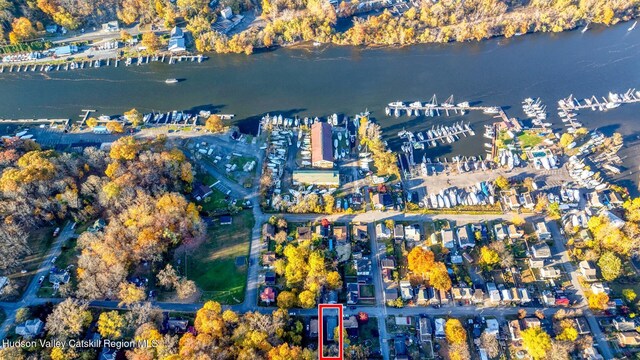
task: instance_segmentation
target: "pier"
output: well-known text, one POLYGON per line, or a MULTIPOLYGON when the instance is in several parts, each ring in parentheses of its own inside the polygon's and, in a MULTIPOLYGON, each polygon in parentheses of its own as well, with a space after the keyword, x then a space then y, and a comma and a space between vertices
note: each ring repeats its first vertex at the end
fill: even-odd
POLYGON ((82 119, 80 123, 81 126, 84 126, 86 122, 86 121, 91 113, 97 111, 95 110, 83 109, 84 115, 78 115, 83 118, 82 119))
POLYGON ((469 111, 482 111, 487 114, 500 114, 502 111, 500 107, 490 106, 472 106, 467 102, 455 104, 453 100, 453 95, 448 98, 444 103, 439 104, 436 95, 434 95, 429 102, 423 103, 418 101, 408 104, 398 101, 390 103, 385 109, 386 115, 389 116, 392 114, 399 118, 403 113, 409 116, 418 116, 422 115, 430 117, 443 115, 450 116, 451 114, 462 115, 469 111))

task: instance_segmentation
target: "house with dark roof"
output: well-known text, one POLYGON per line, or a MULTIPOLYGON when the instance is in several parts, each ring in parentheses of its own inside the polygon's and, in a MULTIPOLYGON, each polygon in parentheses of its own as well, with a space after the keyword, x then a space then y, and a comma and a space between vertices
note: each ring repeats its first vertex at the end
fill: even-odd
POLYGON ((27 339, 30 339, 38 336, 41 334, 44 327, 44 323, 39 319, 32 319, 24 322, 16 326, 15 331, 16 334, 21 336, 27 339))
POLYGON ((393 200, 390 194, 386 193, 377 193, 372 196, 372 202, 374 206, 374 208, 379 210, 383 208, 389 208, 393 206, 393 200))
POLYGON ((343 326, 347 333, 349 337, 357 337, 359 333, 359 327, 357 319, 355 315, 351 315, 343 320, 343 326))
POLYGON ((184 33, 182 29, 176 26, 171 30, 168 46, 168 51, 173 52, 181 52, 186 51, 186 47, 185 42, 184 33))
POLYGON ((274 252, 267 252, 262 255, 262 265, 266 267, 272 267, 274 263, 276 260, 276 256, 274 252))
POLYGON ((219 217, 219 221, 220 225, 231 225, 232 223, 232 216, 230 215, 222 215, 219 217))
POLYGON ((367 241, 369 238, 367 225, 361 224, 357 225, 353 225, 353 239, 359 241, 367 241))
POLYGON ((334 164, 332 141, 332 133, 330 124, 323 122, 315 122, 311 128, 311 160, 313 167, 322 168, 333 168, 334 164))
POLYGON ((274 271, 267 271, 265 274, 265 284, 270 285, 275 285, 276 281, 276 275, 274 271))
POLYGON ((404 240, 405 233, 404 230, 404 226, 401 224, 396 224, 394 227, 394 239, 400 241, 404 240))
POLYGON ((207 197, 213 192, 211 188, 199 182, 196 182, 193 186, 192 196, 198 201, 202 201, 203 200, 207 197))
POLYGON ((268 241, 272 240, 275 236, 276 232, 275 230, 275 226, 272 225, 268 223, 265 223, 262 228, 262 234, 264 241, 268 241))

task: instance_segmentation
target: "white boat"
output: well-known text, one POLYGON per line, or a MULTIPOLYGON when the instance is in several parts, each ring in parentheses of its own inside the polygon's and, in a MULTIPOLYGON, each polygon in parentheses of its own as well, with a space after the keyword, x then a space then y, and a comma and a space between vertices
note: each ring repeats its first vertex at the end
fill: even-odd
POLYGON ((484 113, 487 114, 498 114, 500 112, 500 108, 496 107, 491 107, 483 110, 484 113))
POLYGON ((442 197, 443 196, 437 195, 437 203, 439 208, 443 208, 444 206, 444 201, 442 197))
POLYGON ((450 203, 451 201, 451 206, 454 207, 457 205, 457 201, 455 191, 453 190, 451 190, 448 195, 449 195, 450 203))
POLYGON ((637 21, 636 21, 631 25, 633 26, 629 27, 627 31, 631 31, 634 30, 637 25, 637 21))
POLYGON ((169 78, 171 79, 166 79, 165 82, 167 84, 174 84, 179 82, 180 81, 174 78, 169 78))
POLYGON ((581 30, 581 33, 585 33, 588 29, 590 23, 586 23, 588 24, 581 30))

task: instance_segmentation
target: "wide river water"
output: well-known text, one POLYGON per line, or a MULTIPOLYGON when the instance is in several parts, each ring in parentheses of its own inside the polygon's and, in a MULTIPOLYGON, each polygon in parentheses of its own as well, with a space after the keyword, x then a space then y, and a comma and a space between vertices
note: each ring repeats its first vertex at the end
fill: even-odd
MULTIPOLYGON (((133 107, 143 111, 162 111, 207 108, 236 115, 234 121, 245 131, 255 131, 258 118, 267 113, 306 116, 326 116, 334 113, 352 115, 368 109, 385 130, 385 135, 395 149, 398 145, 397 132, 403 128, 414 130, 463 120, 470 123, 478 135, 427 152, 427 157, 484 154, 481 124, 490 122, 490 116, 477 113, 460 116, 428 118, 386 117, 383 109, 390 101, 428 101, 435 93, 441 102, 453 93, 456 102, 468 101, 473 104, 502 106, 509 116, 524 117, 520 102, 527 97, 540 97, 549 109, 549 119, 557 128, 562 126, 556 113, 557 100, 572 94, 579 98, 607 95, 609 91, 624 92, 629 88, 640 87, 640 29, 628 32, 629 23, 624 23, 610 28, 595 28, 583 33, 576 31, 554 34, 534 34, 508 39, 498 38, 476 43, 459 43, 378 49, 327 46, 280 49, 250 55, 212 55, 204 63, 183 63, 172 65, 157 63, 140 66, 76 70, 65 72, 0 74, 0 118, 76 118, 82 109, 96 109, 99 114, 119 114, 133 107), (165 85, 166 78, 185 79, 178 84, 165 85)), ((637 192, 638 165, 640 125, 640 104, 631 104, 606 112, 583 111, 577 118, 590 128, 597 127, 608 133, 619 131, 625 135, 627 146, 622 151, 628 170, 617 179, 637 192)))

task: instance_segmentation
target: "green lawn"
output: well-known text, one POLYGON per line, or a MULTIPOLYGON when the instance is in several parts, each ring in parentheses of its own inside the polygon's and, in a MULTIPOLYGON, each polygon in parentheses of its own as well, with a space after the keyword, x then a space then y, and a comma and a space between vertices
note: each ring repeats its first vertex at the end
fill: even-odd
POLYGON ((543 138, 536 134, 537 133, 529 132, 525 132, 519 135, 518 136, 518 140, 522 148, 533 147, 537 145, 542 142, 543 138))
POLYGON ((247 266, 236 267, 235 262, 236 257, 243 256, 248 256, 250 246, 251 232, 254 223, 254 219, 251 211, 244 211, 233 217, 233 225, 220 225, 216 223, 209 226, 205 242, 188 255, 187 278, 194 280, 203 293, 203 300, 215 300, 227 304, 239 303, 243 301, 247 275, 247 266))
MULTIPOLYGON (((61 253, 57 258, 54 265, 59 269, 66 269, 69 265, 73 265, 73 268, 69 269, 71 276, 70 282, 75 290, 77 286, 77 279, 75 275, 79 252, 77 248, 77 238, 72 238, 61 247, 61 253)), ((52 285, 47 278, 39 289, 36 296, 45 298, 54 297, 60 297, 59 293, 54 294, 54 290, 52 285)))
POLYGON ((7 298, 6 300, 14 300, 19 297, 33 277, 34 271, 38 269, 40 265, 47 253, 53 241, 52 235, 55 227, 45 227, 31 232, 28 241, 28 245, 31 250, 31 254, 23 258, 21 262, 18 266, 15 273, 11 273, 6 275, 12 283, 18 285, 18 294, 7 298), (25 270, 25 273, 21 273, 21 270, 25 270))
POLYGON ((198 203, 202 208, 202 212, 214 213, 229 209, 228 208, 228 203, 226 199, 226 195, 216 189, 212 188, 212 193, 206 198, 198 203))
POLYGON ((360 297, 367 298, 371 298, 375 296, 375 290, 374 285, 370 284, 366 285, 364 285, 360 286, 360 297))

